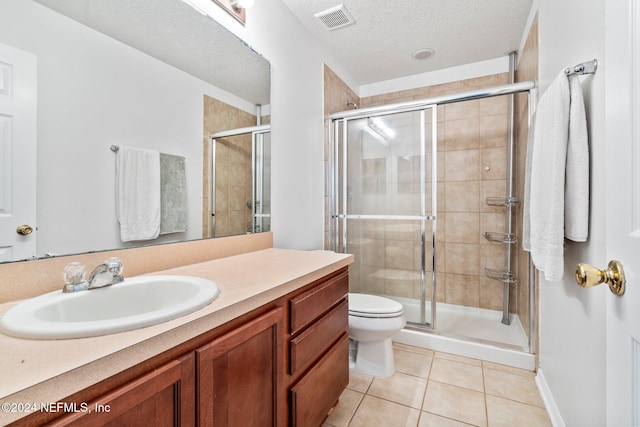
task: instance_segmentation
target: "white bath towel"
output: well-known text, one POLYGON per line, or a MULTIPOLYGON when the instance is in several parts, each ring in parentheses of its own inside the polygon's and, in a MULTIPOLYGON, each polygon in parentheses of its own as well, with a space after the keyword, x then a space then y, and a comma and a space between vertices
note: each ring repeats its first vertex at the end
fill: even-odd
POLYGON ((561 279, 564 271, 564 237, 578 241, 586 241, 588 229, 588 210, 589 172, 588 141, 585 112, 580 83, 577 76, 568 77, 562 72, 553 82, 540 99, 531 130, 527 155, 527 165, 525 187, 523 233, 523 249, 530 251, 534 265, 543 272, 546 279, 552 281, 561 279))
POLYGON ((122 242, 154 239, 158 237, 160 231, 161 211, 160 164, 160 155, 158 151, 121 146, 117 152, 116 171, 116 204, 118 220, 120 224, 120 234, 122 242))
POLYGON ((565 237, 570 240, 578 242, 584 242, 588 239, 589 216, 589 152, 587 126, 584 102, 580 80, 577 75, 569 76, 570 94, 571 98, 570 105, 569 132, 567 150, 567 157, 565 191, 565 237))

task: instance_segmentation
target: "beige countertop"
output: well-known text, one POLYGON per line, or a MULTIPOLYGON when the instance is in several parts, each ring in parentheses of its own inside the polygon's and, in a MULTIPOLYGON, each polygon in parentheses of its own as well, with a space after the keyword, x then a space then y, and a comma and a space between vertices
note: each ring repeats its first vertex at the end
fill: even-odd
MULTIPOLYGON (((136 330, 98 337, 62 340, 38 340, 20 339, 0 334, 0 403, 28 403, 55 402, 169 349, 280 297, 353 262, 353 256, 325 251, 303 251, 272 248, 156 272, 153 274, 169 274, 194 276, 212 280, 217 283, 221 291, 219 297, 209 305, 191 314, 160 324, 136 330)), ((18 419, 28 414, 0 411, 0 426, 18 419)), ((0 304, 1 315, 17 303, 0 304)))

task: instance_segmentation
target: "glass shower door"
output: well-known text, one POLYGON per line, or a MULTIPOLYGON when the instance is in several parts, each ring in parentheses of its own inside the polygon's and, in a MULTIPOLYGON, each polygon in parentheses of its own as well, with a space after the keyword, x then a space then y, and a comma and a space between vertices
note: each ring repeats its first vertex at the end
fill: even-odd
POLYGON ((270 231, 271 195, 271 138, 269 125, 237 129, 221 132, 212 136, 211 155, 211 193, 210 200, 209 237, 216 237, 270 231))
POLYGON ((435 201, 433 195, 435 168, 433 164, 435 149, 433 145, 436 119, 434 108, 423 110, 336 121, 334 132, 334 167, 333 246, 334 250, 355 254, 355 262, 350 269, 350 291, 380 295, 394 299, 403 304, 408 322, 424 326, 431 326, 433 322, 430 302, 435 283, 434 278, 435 201))
POLYGON ((265 132, 253 132, 253 172, 252 209, 253 215, 252 228, 253 233, 270 231, 271 193, 270 189, 271 165, 271 135, 269 130, 265 132))

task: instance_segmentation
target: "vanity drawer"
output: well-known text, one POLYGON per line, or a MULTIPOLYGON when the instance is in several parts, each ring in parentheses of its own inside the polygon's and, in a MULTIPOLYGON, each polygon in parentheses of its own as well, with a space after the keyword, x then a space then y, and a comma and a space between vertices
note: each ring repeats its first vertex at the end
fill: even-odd
POLYGON ((348 353, 349 348, 348 341, 348 334, 344 333, 342 337, 316 365, 290 390, 291 406, 291 425, 301 427, 319 427, 327 416, 332 407, 336 404, 337 400, 348 384, 349 380, 348 353))
POLYGON ((291 334, 294 334, 322 315, 329 308, 333 306, 348 294, 348 272, 346 270, 334 277, 297 296, 290 301, 290 324, 291 334))
POLYGON ((299 370, 303 368, 310 362, 321 355, 327 347, 333 343, 344 333, 348 331, 348 303, 345 298, 341 303, 295 338, 291 339, 290 344, 290 374, 295 375, 299 370))

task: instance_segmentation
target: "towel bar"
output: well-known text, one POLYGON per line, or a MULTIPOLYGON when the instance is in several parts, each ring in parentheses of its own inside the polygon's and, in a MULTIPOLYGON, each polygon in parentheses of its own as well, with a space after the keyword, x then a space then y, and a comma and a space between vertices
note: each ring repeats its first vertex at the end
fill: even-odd
POLYGON ((564 71, 567 76, 576 74, 580 75, 587 74, 595 74, 598 66, 598 62, 596 58, 594 60, 582 63, 577 65, 573 67, 567 67, 564 71))

